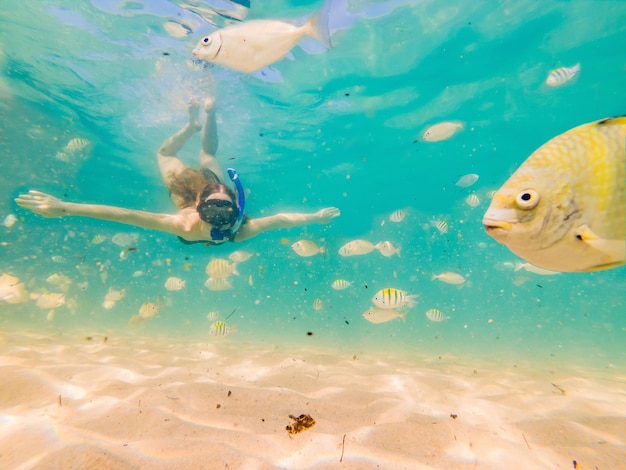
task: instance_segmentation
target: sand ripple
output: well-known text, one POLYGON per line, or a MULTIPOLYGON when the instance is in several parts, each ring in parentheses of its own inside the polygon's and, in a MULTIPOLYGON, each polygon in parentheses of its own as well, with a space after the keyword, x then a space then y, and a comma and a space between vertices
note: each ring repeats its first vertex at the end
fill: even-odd
POLYGON ((182 344, 138 338, 112 338, 105 344, 94 344, 78 336, 60 338, 14 334, 0 345, 0 468, 98 468, 102 469, 171 468, 303 468, 486 469, 571 468, 574 459, 584 468, 615 468, 626 461, 626 377, 622 369, 583 370, 561 367, 558 371, 531 364, 510 364, 454 358, 394 358, 300 349, 279 350, 225 342, 218 344, 182 344), (317 421, 314 427, 291 437, 285 430, 290 415, 309 414, 317 421))

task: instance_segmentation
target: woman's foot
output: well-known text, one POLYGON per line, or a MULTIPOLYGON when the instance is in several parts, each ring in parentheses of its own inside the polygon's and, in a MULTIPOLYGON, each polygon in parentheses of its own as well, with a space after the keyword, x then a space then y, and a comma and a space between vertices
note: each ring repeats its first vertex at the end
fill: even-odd
POLYGON ((205 99, 204 104, 204 109, 206 113, 208 113, 212 111, 214 107, 215 101, 216 100, 212 97, 209 97, 205 99))

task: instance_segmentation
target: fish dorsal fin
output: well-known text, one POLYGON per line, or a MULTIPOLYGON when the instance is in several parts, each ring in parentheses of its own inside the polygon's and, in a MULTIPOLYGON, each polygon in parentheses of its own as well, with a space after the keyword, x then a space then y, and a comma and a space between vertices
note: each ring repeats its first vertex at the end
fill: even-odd
POLYGON ((618 263, 623 263, 626 258, 626 240, 610 240, 599 237, 587 224, 584 224, 575 231, 575 237, 593 248, 607 255, 607 264, 618 263))
POLYGON ((597 122, 598 125, 603 125, 626 124, 626 115, 620 115, 622 116, 617 116, 603 119, 597 122))

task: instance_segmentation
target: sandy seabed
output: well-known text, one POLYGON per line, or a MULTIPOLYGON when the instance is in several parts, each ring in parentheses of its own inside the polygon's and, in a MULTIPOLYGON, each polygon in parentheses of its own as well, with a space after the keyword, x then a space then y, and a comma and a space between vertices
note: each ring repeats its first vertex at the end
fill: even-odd
POLYGON ((230 338, 217 342, 180 342, 142 337, 49 335, 4 332, 0 340, 0 469, 158 469, 167 468, 304 469, 308 468, 385 469, 626 469, 626 376, 622 367, 578 369, 571 367, 550 368, 500 360, 475 360, 451 355, 416 357, 366 352, 248 344, 230 338), (302 414, 311 416, 316 424, 298 434, 288 434, 286 427, 302 414))

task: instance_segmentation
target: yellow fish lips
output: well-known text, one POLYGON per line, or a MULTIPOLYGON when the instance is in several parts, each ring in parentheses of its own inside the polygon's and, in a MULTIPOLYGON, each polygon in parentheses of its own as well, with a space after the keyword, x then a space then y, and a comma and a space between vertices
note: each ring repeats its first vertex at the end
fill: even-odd
POLYGON ((483 224, 487 233, 493 236, 492 232, 499 230, 503 230, 509 232, 513 228, 513 224, 519 222, 516 211, 514 209, 494 208, 489 208, 485 214, 482 221, 483 224))

